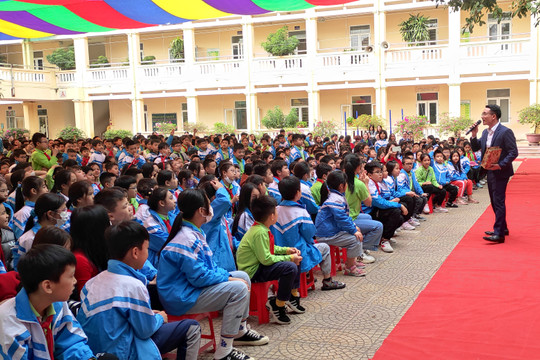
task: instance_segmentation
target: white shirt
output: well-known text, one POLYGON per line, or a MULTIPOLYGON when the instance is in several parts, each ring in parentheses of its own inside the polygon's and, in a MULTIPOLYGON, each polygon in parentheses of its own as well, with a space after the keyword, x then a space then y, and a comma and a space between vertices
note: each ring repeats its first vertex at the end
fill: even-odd
POLYGON ((491 146, 491 145, 494 133, 497 128, 500 124, 500 122, 496 123, 491 129, 488 129, 488 134, 486 142, 486 148, 492 147, 491 146))

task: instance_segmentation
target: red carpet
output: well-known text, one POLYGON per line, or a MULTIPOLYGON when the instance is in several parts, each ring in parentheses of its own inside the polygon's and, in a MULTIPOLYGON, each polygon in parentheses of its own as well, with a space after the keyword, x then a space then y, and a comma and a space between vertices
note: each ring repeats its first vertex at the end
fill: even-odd
POLYGON ((494 216, 490 206, 482 215, 449 256, 427 286, 388 337, 375 355, 373 360, 414 359, 520 359, 540 359, 540 237, 538 229, 540 222, 540 159, 526 159, 510 182, 507 191, 507 217, 510 234, 504 244, 492 244, 482 239, 484 230, 492 230, 494 216))

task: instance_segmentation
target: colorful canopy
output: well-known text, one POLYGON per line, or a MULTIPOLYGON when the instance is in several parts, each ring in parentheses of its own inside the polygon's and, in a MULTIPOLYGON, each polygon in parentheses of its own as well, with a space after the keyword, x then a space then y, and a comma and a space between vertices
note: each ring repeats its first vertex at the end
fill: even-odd
POLYGON ((109 31, 119 29, 133 29, 168 24, 176 24, 199 19, 223 17, 234 14, 239 15, 255 15, 275 11, 290 11, 307 9, 316 6, 341 4, 351 2, 355 0, 197 0, 28 0, 24 1, 6 0, 0 0, 0 40, 8 40, 24 38, 38 38, 56 35, 70 35, 82 33, 109 31))

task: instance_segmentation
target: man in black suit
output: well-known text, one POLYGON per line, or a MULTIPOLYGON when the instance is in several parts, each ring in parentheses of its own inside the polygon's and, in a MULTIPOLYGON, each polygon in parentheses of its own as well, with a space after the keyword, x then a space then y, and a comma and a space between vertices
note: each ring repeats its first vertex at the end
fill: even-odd
POLYGON ((482 113, 482 122, 489 127, 484 130, 480 139, 476 138, 478 131, 478 126, 472 130, 471 145, 473 151, 481 150, 483 159, 487 148, 494 146, 500 147, 502 149, 499 162, 486 169, 488 186, 491 203, 496 218, 494 224, 493 231, 486 231, 486 240, 498 243, 504 243, 505 236, 509 234, 506 218, 505 195, 508 182, 510 177, 514 174, 512 162, 518 155, 518 150, 514 134, 511 129, 504 126, 500 123, 501 111, 499 105, 487 105, 482 113))

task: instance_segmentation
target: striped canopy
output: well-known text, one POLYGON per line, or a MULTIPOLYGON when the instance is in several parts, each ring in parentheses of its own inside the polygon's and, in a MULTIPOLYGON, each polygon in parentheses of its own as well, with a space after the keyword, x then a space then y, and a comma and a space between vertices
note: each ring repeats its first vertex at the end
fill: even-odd
POLYGON ((275 11, 290 11, 307 9, 316 6, 341 4, 351 2, 355 0, 197 0, 28 0, 24 1, 8 0, 0 0, 0 40, 9 40, 25 38, 40 38, 55 35, 70 35, 93 32, 101 32, 122 29, 134 29, 169 24, 176 24, 199 19, 214 18, 232 15, 255 15, 275 11))

